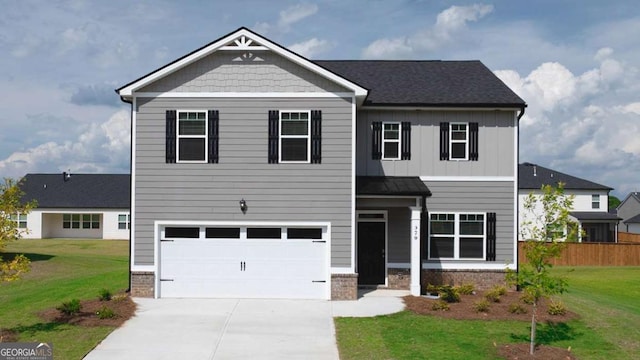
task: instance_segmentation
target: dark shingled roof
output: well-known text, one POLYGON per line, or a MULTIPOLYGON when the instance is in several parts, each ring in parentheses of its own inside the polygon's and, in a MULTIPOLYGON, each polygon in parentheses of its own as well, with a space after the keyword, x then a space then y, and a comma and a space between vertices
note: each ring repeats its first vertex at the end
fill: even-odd
POLYGON ((431 193, 427 186, 421 181, 419 177, 396 177, 374 176, 356 176, 356 195, 381 195, 398 196, 402 195, 409 196, 431 196, 431 193))
POLYGON ((538 165, 529 163, 519 164, 518 172, 519 180, 519 189, 539 189, 544 185, 549 185, 556 186, 558 182, 563 182, 565 185, 565 189, 570 189, 577 190, 581 189, 586 190, 613 190, 610 187, 572 176, 538 165))
POLYGON ((24 177, 21 186, 24 192, 23 201, 37 200, 39 208, 76 208, 80 209, 95 208, 114 208, 123 209, 130 208, 130 175, 126 174, 73 174, 65 181, 62 173, 56 174, 28 174, 24 177))
POLYGON ((640 214, 637 215, 632 217, 624 221, 622 222, 626 224, 629 223, 640 223, 640 214))
POLYGON ((340 61, 321 60, 313 62, 369 90, 365 105, 394 106, 408 105, 421 106, 515 107, 523 107, 526 103, 479 61, 398 61, 376 60, 346 60, 340 61))
POLYGON ((588 220, 606 220, 617 221, 622 220, 617 215, 606 212, 570 212, 570 215, 581 221, 588 220))

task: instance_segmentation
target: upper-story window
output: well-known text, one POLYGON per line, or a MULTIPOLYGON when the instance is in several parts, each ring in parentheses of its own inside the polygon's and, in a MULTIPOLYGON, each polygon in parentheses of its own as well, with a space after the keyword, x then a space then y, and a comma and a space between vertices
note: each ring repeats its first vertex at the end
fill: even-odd
POLYGON ((450 160, 468 160, 469 136, 468 127, 468 123, 450 123, 450 160))
POLYGON ((310 158, 310 111, 282 111, 280 114, 279 139, 280 137, 280 154, 279 156, 280 162, 297 162, 308 163, 310 158))
POLYGON ((598 194, 593 194, 591 203, 592 205, 592 209, 600 209, 600 195, 598 194))
POLYGON ((440 160, 473 161, 477 161, 479 148, 478 144, 479 138, 479 127, 477 122, 457 122, 453 123, 443 122, 440 125, 440 160))
POLYGON ((207 162, 206 142, 207 138, 207 113, 204 111, 179 111, 177 119, 178 122, 177 145, 178 162, 207 162))
POLYGON ((383 144, 382 149, 382 159, 393 160, 400 159, 400 148, 401 144, 400 133, 400 123, 396 122, 383 122, 382 141, 383 144))

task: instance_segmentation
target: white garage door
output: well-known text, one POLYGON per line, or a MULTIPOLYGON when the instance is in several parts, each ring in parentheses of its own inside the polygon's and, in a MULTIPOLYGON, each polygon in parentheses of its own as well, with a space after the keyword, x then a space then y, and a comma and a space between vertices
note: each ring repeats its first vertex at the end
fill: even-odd
POLYGON ((159 297, 205 297, 228 298, 284 298, 325 299, 329 297, 328 260, 328 246, 326 229, 319 227, 264 227, 260 228, 248 227, 164 227, 161 231, 159 289, 159 297))

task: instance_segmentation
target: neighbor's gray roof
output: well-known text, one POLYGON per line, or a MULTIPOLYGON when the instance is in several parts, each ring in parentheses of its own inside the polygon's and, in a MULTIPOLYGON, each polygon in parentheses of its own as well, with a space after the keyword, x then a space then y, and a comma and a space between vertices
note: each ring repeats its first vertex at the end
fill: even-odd
POLYGON ((523 107, 526 103, 508 87, 483 64, 478 60, 464 61, 407 61, 385 60, 319 60, 313 62, 369 90, 364 105, 395 106, 458 106, 481 107, 523 107))
POLYGON ((565 183, 564 188, 566 189, 581 190, 612 190, 612 188, 583 179, 559 172, 536 164, 528 163, 519 164, 518 170, 519 182, 519 189, 539 189, 544 185, 550 185, 555 186, 560 182, 565 183))
POLYGON ((125 209, 130 207, 130 175, 126 174, 73 174, 65 181, 61 172, 57 174, 27 174, 23 179, 22 188, 24 192, 23 201, 37 200, 39 208, 76 208, 80 209, 97 208, 112 208, 125 209))
POLYGON ((586 212, 570 212, 570 215, 581 221, 586 220, 601 220, 616 221, 623 220, 616 215, 606 212, 586 212))
POLYGON ((399 177, 377 176, 356 176, 356 195, 366 195, 413 196, 431 196, 431 192, 425 184, 421 181, 419 177, 399 177))
POLYGON ((622 222, 625 223, 640 223, 640 214, 637 215, 632 217, 622 222))

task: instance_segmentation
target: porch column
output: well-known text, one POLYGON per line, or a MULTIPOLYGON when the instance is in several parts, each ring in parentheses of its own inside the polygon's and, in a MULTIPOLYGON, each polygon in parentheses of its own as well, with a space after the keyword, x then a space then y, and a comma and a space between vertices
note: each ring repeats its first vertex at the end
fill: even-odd
POLYGON ((411 295, 416 296, 421 296, 421 289, 420 278, 422 268, 421 261, 420 247, 421 225, 421 217, 422 207, 417 206, 415 207, 410 207, 411 213, 411 227, 410 231, 411 237, 411 245, 410 249, 411 253, 411 282, 410 287, 411 295))

